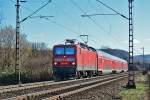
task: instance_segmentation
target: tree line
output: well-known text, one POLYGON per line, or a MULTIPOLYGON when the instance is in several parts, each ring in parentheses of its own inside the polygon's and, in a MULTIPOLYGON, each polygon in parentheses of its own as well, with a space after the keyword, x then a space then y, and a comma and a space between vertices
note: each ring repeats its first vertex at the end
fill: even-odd
MULTIPOLYGON (((46 80, 50 80, 50 79, 52 75, 51 71, 52 59, 52 51, 49 49, 48 49, 46 44, 44 43, 30 42, 25 38, 28 37, 24 34, 20 34, 19 38, 20 46, 20 59, 21 77, 22 75, 21 80, 24 82, 30 82, 46 80)), ((6 83, 8 83, 8 81, 12 82, 17 81, 17 75, 15 75, 15 50, 16 42, 15 44, 16 34, 15 29, 11 26, 5 26, 0 29, 0 81, 1 79, 0 83, 1 85, 3 80, 5 84, 6 83), (8 77, 8 80, 6 80, 7 79, 6 77, 8 77), (15 79, 16 80, 11 80, 11 79, 15 79), (5 82, 4 79, 5 77, 5 80, 5 82)))

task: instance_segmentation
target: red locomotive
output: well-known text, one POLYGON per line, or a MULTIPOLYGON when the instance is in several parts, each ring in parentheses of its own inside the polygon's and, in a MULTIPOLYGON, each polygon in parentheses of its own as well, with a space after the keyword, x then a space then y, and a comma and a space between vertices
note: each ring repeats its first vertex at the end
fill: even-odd
POLYGON ((78 78, 83 77, 98 75, 99 75, 103 73, 111 73, 127 71, 128 67, 127 61, 124 60, 120 58, 116 57, 104 52, 97 50, 82 43, 77 43, 76 45, 75 41, 71 40, 66 40, 68 41, 64 44, 56 45, 53 47, 53 76, 58 79, 66 79, 78 77, 78 78))

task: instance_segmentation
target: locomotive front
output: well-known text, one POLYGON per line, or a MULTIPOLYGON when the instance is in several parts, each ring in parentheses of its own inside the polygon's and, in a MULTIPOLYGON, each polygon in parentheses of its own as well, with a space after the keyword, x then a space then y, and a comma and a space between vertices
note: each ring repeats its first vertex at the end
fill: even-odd
POLYGON ((55 79, 60 79, 60 80, 64 79, 68 79, 73 78, 76 76, 76 49, 75 45, 55 45, 53 49, 53 75, 55 79))

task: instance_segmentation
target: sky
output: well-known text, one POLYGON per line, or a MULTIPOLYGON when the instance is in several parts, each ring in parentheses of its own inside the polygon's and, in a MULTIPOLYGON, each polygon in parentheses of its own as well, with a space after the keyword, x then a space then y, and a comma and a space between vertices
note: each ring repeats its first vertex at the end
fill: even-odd
MULTIPOLYGON (((90 18, 86 17, 82 17, 81 15, 88 14, 114 14, 114 12, 109 9, 105 7, 95 0, 51 0, 53 1, 37 13, 31 17, 40 16, 54 16, 47 19, 37 18, 30 18, 25 21, 21 23, 21 33, 26 34, 29 41, 34 42, 45 42, 50 49, 56 44, 60 44, 64 43, 65 39, 76 39, 82 41, 79 35, 85 34, 90 36, 89 37, 88 45, 92 46, 96 48, 100 48, 106 46, 112 48, 127 50, 128 52, 128 20, 123 18, 118 15, 102 16, 103 15, 93 16, 90 18)), ((148 20, 150 17, 150 8, 149 3, 150 5, 150 0, 134 0, 134 51, 135 54, 142 54, 142 47, 146 48, 145 49, 145 53, 150 55, 150 30, 149 28, 150 20, 148 20)), ((2 26, 11 25, 15 28, 16 22, 16 17, 15 0, 0 0, 0 13, 3 19, 0 25, 2 26)), ((25 0, 28 2, 21 3, 20 10, 20 20, 28 16, 34 11, 46 3, 49 0, 25 0)), ((108 5, 122 14, 128 17, 128 0, 99 0, 108 5)))

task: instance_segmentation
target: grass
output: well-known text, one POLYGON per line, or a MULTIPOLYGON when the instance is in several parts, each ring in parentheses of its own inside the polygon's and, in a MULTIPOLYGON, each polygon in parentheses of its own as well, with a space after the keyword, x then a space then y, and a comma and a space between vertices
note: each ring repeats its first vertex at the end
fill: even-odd
MULTIPOLYGON (((48 81, 52 80, 52 76, 50 72, 49 70, 49 72, 47 71, 43 72, 45 71, 42 71, 38 73, 36 72, 37 71, 33 72, 33 74, 29 73, 25 73, 21 72, 20 78, 21 76, 21 82, 24 83, 41 82, 39 81, 48 81)), ((18 83, 18 76, 19 76, 17 72, 17 74, 13 73, 9 73, 5 71, 5 72, 0 71, 0 86, 7 85, 19 84, 18 83)))
POLYGON ((120 92, 119 95, 120 97, 121 95, 122 100, 148 100, 148 89, 147 78, 146 74, 145 76, 141 75, 140 76, 136 78, 136 89, 126 89, 120 92))

